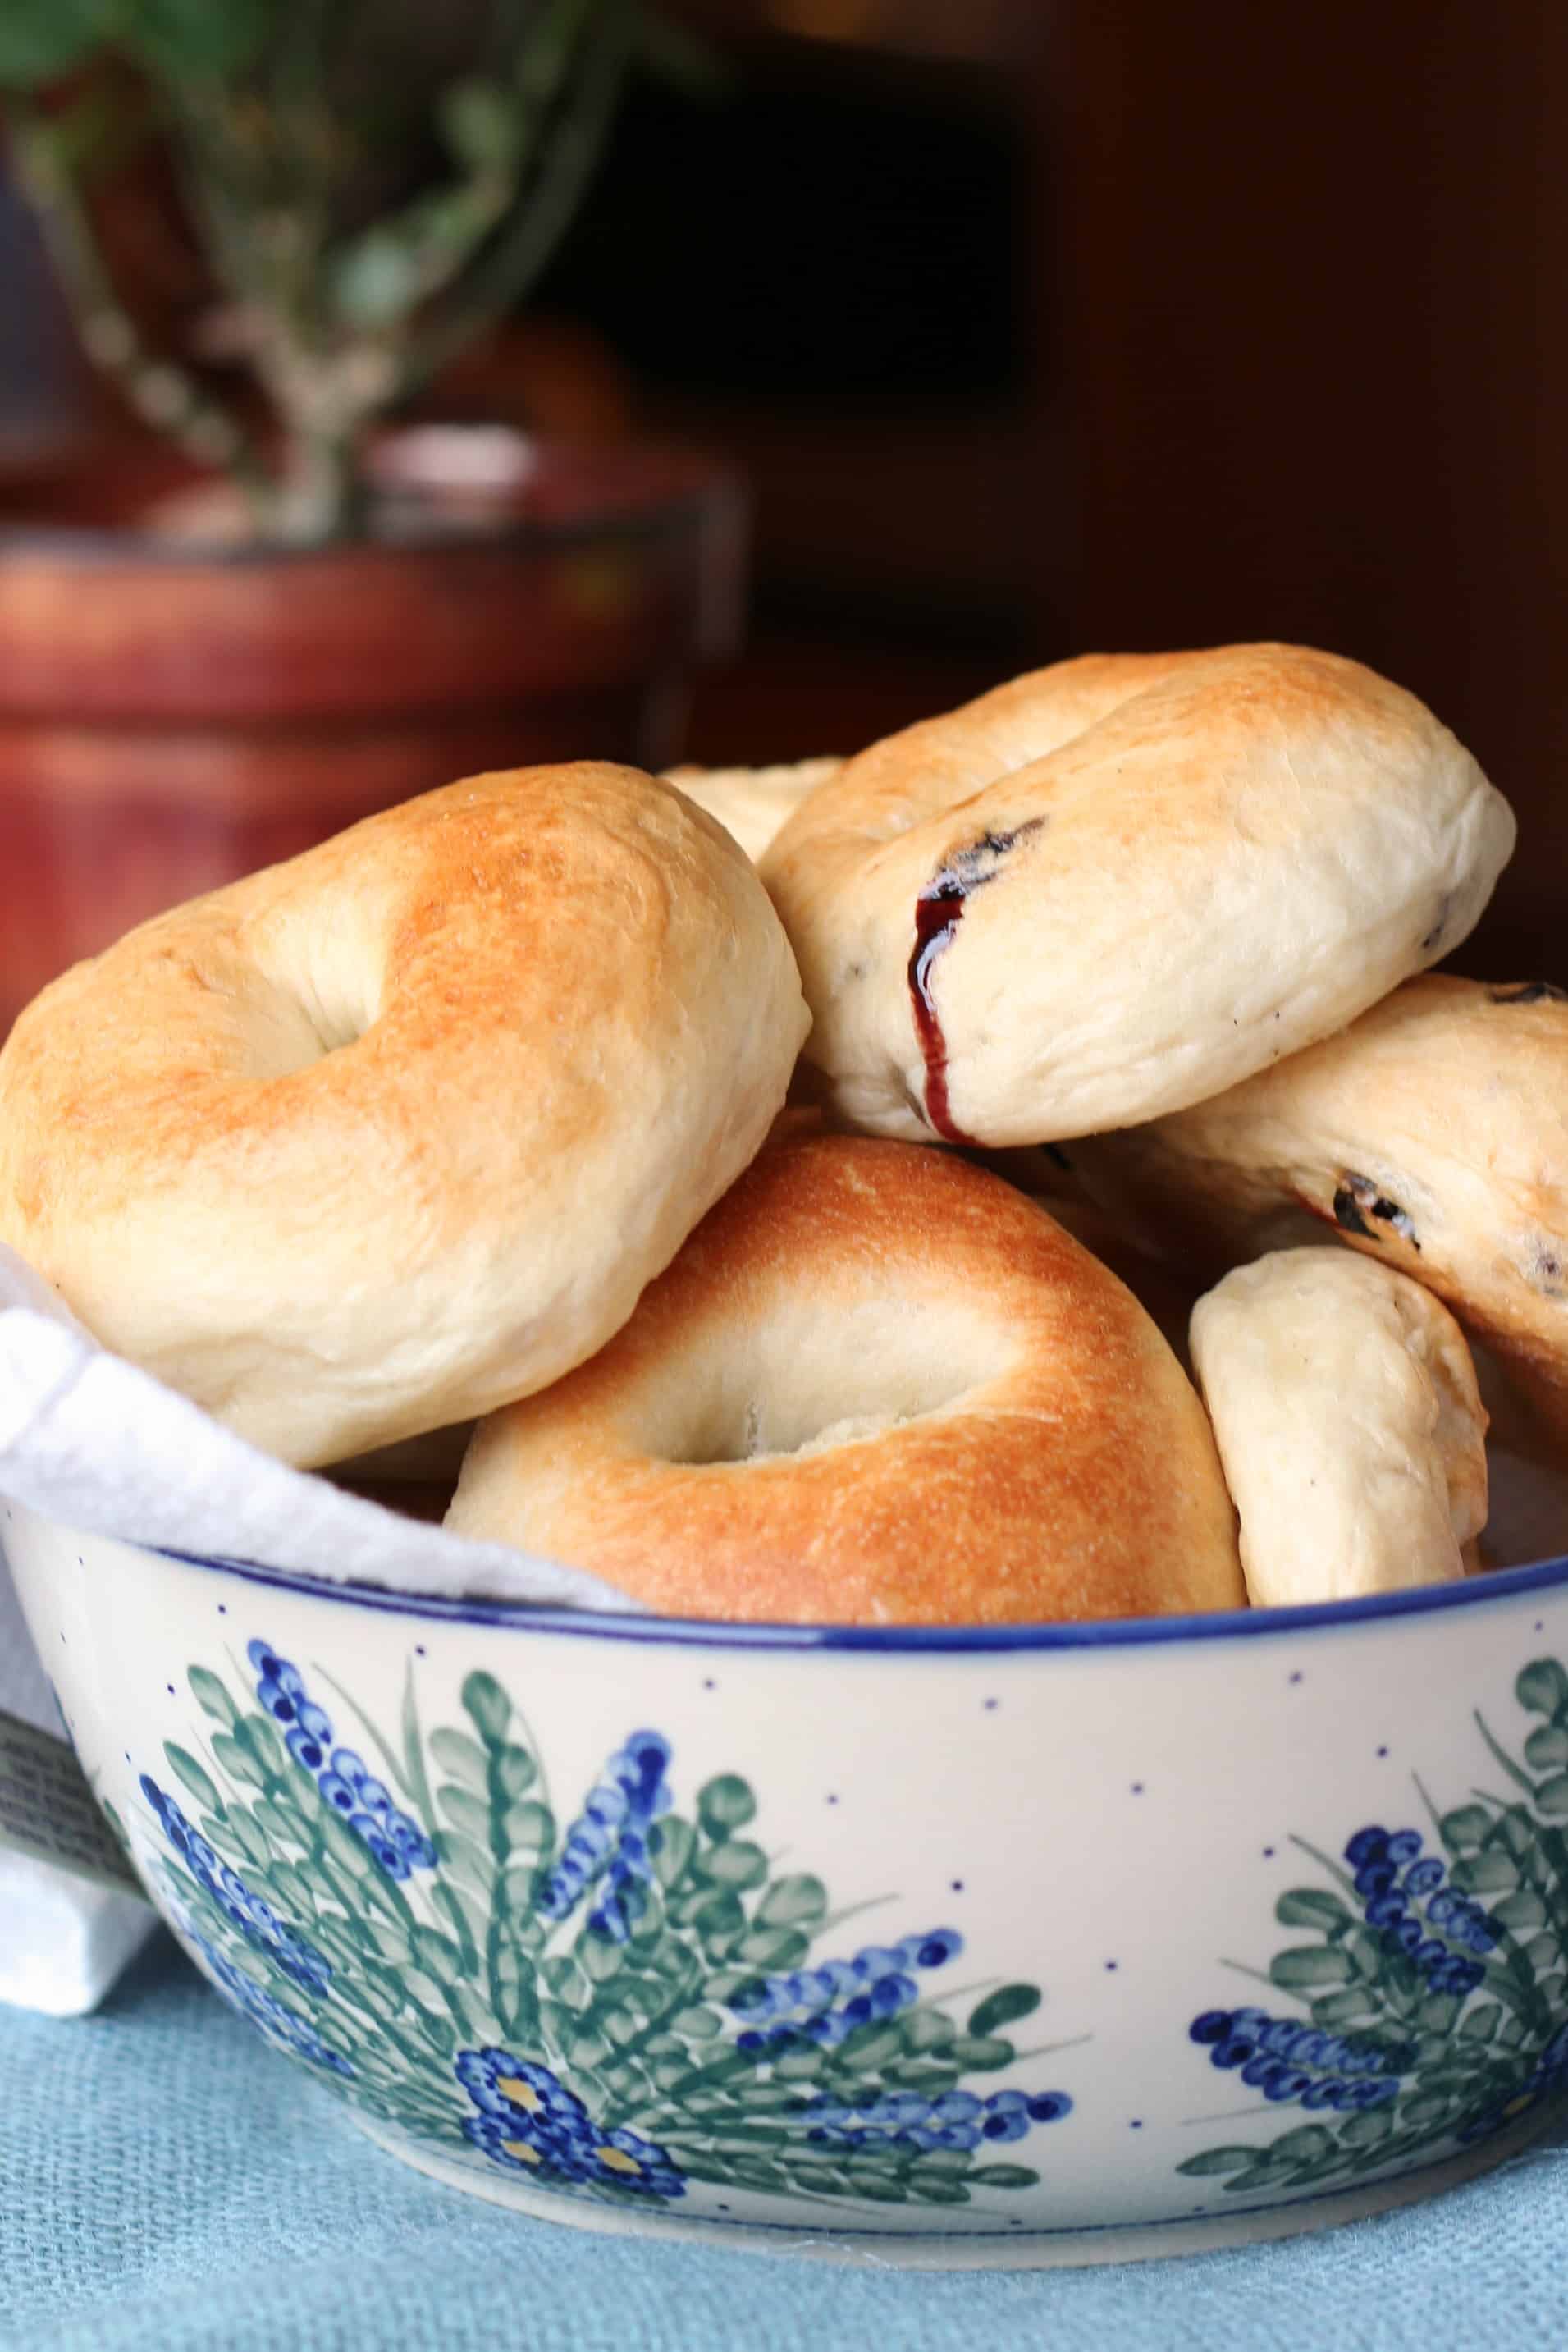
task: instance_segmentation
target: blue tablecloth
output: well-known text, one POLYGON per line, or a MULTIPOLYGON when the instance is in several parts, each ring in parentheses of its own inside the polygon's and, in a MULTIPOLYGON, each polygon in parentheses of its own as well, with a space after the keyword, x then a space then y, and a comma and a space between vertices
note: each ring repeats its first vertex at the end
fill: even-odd
POLYGON ((1444 2199, 1331 2233, 1235 2252, 1097 2271, 942 2274, 853 2270, 581 2234, 526 2221, 427 2183, 363 2143, 324 2093, 275 2057, 210 1995, 162 1937, 98 2019, 65 2024, 0 2010, 0 2346, 61 2352, 463 2352, 470 2346, 549 2352, 819 2352, 883 2345, 893 2352, 1122 2352, 1240 2351, 1332 2344, 1336 2352, 1559 2352, 1568 2338, 1568 2134, 1444 2199))

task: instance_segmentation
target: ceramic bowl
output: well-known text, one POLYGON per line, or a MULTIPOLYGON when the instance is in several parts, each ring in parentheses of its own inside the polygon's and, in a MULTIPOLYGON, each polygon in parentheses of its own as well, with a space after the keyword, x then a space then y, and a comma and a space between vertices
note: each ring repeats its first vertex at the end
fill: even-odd
POLYGON ((1350 1605, 1086 1627, 905 1632, 744 1628, 399 1598, 82 1538, 0 1506, 20 1596, 89 1776, 154 1902, 197 1965, 267 2040, 330 2090, 378 2145, 445 2182, 524 2211, 583 2225, 943 2266, 1109 2260, 1279 2233, 1376 2210, 1483 2168, 1540 2127, 1568 2075, 1568 1561, 1350 1605))

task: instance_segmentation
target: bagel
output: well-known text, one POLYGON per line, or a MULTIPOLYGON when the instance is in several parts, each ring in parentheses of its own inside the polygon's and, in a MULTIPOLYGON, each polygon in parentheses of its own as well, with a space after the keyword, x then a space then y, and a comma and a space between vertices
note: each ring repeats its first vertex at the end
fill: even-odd
POLYGON ((1433 1296, 1401 1273, 1327 1247, 1314 1246, 1277 1252, 1232 1271, 1194 1307, 1190 1349, 1239 1521, 1239 1544, 1250 1602, 1262 1607, 1336 1600, 1458 1579, 1487 1517, 1486 1419, 1467 1344, 1454 1318, 1433 1296))
POLYGON ((1129 1292, 1040 1209, 998 1180, 958 1160, 889 1141, 824 1134, 810 1114, 795 1114, 708 1216, 602 1352, 549 1391, 483 1421, 466 1455, 447 1526, 580 1563, 656 1611, 711 1618, 885 1624, 1097 1618, 1237 1606, 1244 1598, 1231 1508, 1202 1407, 1167 1347, 1129 1292))
POLYGON ((599 1348, 762 1141, 783 1098, 808 1020, 787 942, 754 872, 725 832, 664 784, 629 768, 586 763, 475 777, 369 819, 319 848, 150 921, 52 984, 18 1020, 0 1057, 0 1234, 52 1283, 93 1333, 269 1452, 301 1466, 329 1463, 470 1418, 555 1379, 599 1348))
POLYGON ((1568 995, 1544 983, 1493 984, 1432 973, 1408 982, 1343 1032, 1209 1101, 1150 1125, 1073 1146, 1073 1170, 1145 1245, 1216 1268, 1316 1229, 1410 1275, 1445 1301, 1470 1334, 1484 1341, 1555 1433, 1568 1435, 1568 995))
POLYGON ((1512 813, 1454 737, 1415 698, 1354 663, 1323 653, 1268 644, 1173 655, 1088 656, 1034 673, 862 751, 797 809, 760 866, 794 947, 815 1024, 807 1049, 848 1123, 886 1136, 1004 1146, 1056 1140, 1145 1120, 1204 1098, 1342 1026, 1397 982, 1451 950, 1477 920, 1514 843, 1512 813))
POLYGON ((752 768, 707 769, 687 765, 664 771, 665 780, 726 827, 753 862, 758 860, 785 821, 812 791, 838 772, 843 762, 836 757, 821 757, 794 763, 752 768))

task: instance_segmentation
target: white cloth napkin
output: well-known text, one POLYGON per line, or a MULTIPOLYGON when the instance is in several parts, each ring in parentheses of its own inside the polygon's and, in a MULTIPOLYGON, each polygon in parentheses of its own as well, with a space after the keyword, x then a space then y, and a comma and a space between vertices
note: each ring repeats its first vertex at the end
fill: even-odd
POLYGON ((630 1610, 633 1604, 596 1578, 501 1546, 475 1542, 405 1517, 275 1461, 137 1369, 100 1349, 53 1293, 14 1252, 0 1244, 0 1492, 67 1526, 162 1549, 245 1561, 416 1594, 471 1595, 594 1610, 630 1610))
MULTIPOLYGON (((239 1559, 411 1593, 486 1596, 597 1610, 634 1606, 595 1578, 496 1545, 476 1543, 408 1519, 266 1456, 143 1372, 102 1349, 16 1255, 0 1244, 0 1492, 68 1527, 198 1556, 239 1559)), ((142 1941, 152 1918, 143 1906, 28 1858, 0 1853, 0 2000, 68 2015, 94 2008, 142 1941)), ((0 1549, 0 1709, 57 1734, 60 1727, 47 1682, 31 1651, 0 1549)))

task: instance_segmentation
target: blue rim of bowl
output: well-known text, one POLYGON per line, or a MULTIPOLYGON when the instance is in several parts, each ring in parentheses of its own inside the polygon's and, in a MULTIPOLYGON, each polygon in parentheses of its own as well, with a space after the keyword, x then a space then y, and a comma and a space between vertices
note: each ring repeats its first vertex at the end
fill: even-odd
POLYGON ((1096 1650, 1244 1639, 1252 1640, 1474 1608, 1568 1585, 1568 1556, 1510 1570, 1483 1570, 1452 1582, 1332 1602, 1129 1619, 1035 1623, 890 1626, 731 1622, 570 1608, 479 1597, 413 1594, 236 1559, 209 1557, 148 1546, 158 1557, 277 1589, 396 1615, 587 1638, 736 1651, 836 1651, 917 1655, 1096 1650))

